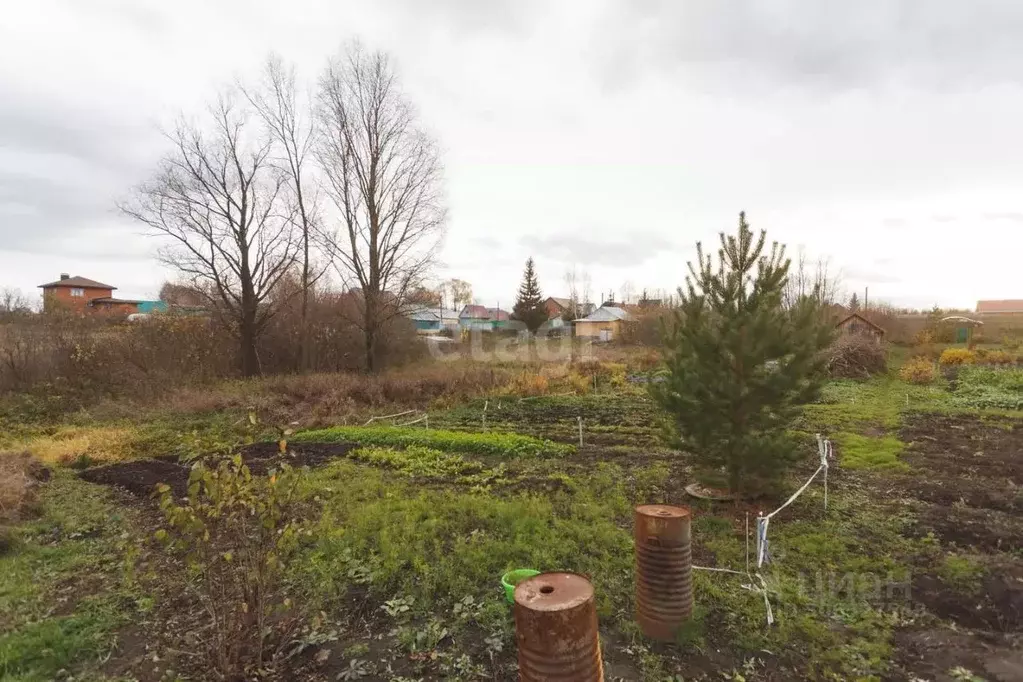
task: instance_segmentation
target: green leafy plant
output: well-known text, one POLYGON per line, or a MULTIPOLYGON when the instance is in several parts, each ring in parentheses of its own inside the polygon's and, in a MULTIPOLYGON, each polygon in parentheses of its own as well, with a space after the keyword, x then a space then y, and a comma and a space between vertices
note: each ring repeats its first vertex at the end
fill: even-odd
POLYGON ((960 369, 957 379, 958 384, 952 402, 967 407, 994 409, 1023 409, 1023 368, 1000 368, 976 366, 968 366, 960 369))
POLYGON ((503 433, 471 433, 452 431, 420 429, 410 427, 364 426, 339 427, 301 432, 292 437, 292 442, 307 441, 335 442, 340 441, 350 441, 365 445, 400 447, 420 446, 442 451, 520 457, 566 456, 576 452, 574 446, 517 434, 503 433))
POLYGON ((176 502, 169 486, 162 484, 156 490, 168 527, 157 532, 157 537, 182 554, 189 570, 190 584, 197 592, 210 617, 211 627, 209 638, 212 662, 223 676, 230 678, 244 675, 247 667, 261 665, 273 657, 286 640, 283 636, 291 623, 287 613, 292 603, 284 594, 282 576, 285 565, 296 550, 302 527, 301 522, 293 517, 296 476, 287 466, 264 477, 253 477, 238 454, 210 468, 201 462, 193 465, 189 478, 187 499, 182 505, 176 502))
POLYGON ((786 301, 789 265, 783 246, 775 243, 766 251, 766 232, 755 237, 741 213, 736 236, 721 234, 717 262, 697 243, 697 264, 690 263, 685 289, 679 289, 680 303, 664 333, 664 382, 651 384, 652 395, 668 415, 670 441, 693 453, 699 466, 698 477, 706 485, 724 485, 738 493, 759 493, 780 478, 799 451, 789 432, 803 405, 817 400, 823 383, 824 353, 832 337, 817 288, 786 301))

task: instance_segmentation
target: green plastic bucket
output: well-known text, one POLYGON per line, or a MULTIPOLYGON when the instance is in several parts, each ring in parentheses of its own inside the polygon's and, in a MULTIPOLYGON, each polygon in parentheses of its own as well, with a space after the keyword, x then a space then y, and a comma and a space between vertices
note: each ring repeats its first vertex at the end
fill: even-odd
POLYGON ((508 603, 514 603, 514 591, 517 584, 527 579, 540 574, 540 572, 532 569, 517 569, 508 572, 502 576, 501 581, 505 591, 508 603))

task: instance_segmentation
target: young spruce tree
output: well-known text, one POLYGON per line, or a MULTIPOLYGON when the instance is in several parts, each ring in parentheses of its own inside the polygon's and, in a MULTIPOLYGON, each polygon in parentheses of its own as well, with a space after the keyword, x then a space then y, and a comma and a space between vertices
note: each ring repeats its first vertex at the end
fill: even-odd
POLYGON ((536 277, 533 260, 531 256, 527 261, 522 283, 519 288, 517 299, 514 305, 511 318, 523 322, 531 333, 535 333, 543 323, 547 321, 548 315, 536 277))
POLYGON ((698 463, 698 478, 705 486, 726 487, 735 494, 754 495, 770 489, 800 453, 788 432, 802 405, 816 399, 823 382, 822 350, 830 343, 833 333, 813 292, 785 307, 783 300, 789 266, 784 247, 774 242, 767 252, 765 231, 756 238, 746 222, 745 213, 740 213, 738 235, 722 236, 716 265, 697 243, 697 264, 690 263, 685 289, 679 288, 680 304, 664 329, 666 381, 652 384, 653 397, 667 413, 673 444, 693 454, 698 463))

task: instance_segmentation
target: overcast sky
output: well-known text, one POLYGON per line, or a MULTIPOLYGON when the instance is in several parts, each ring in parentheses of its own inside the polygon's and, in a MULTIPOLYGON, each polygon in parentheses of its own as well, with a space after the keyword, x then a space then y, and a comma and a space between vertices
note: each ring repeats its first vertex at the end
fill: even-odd
POLYGON ((11 0, 0 18, 0 283, 38 296, 35 286, 68 272, 115 284, 122 296, 152 297, 168 275, 151 257, 159 244, 114 212, 113 203, 149 174, 165 145, 158 130, 180 111, 197 111, 219 86, 255 70, 273 49, 315 81, 327 57, 353 36, 394 55, 405 87, 444 149, 450 216, 440 275, 467 279, 482 302, 510 307, 526 256, 534 255, 545 294, 564 294, 563 275, 573 265, 590 273, 595 290, 675 288, 697 241, 734 228, 740 209, 772 238, 831 260, 849 291, 870 287, 871 296, 910 306, 973 306, 978 298, 1023 298, 1023 153, 1023 4, 1012 0, 617 0, 398 0, 273 2, 261 0, 11 0))

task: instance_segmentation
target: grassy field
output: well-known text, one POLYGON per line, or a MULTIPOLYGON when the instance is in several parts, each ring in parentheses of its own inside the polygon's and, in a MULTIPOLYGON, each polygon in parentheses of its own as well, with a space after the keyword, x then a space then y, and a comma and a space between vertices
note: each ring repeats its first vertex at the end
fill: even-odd
MULTIPOLYGON (((817 468, 815 433, 836 443, 826 512, 819 481, 771 522, 771 562, 763 571, 776 624, 768 627, 763 597, 742 587, 745 577, 696 571, 696 614, 675 645, 645 641, 634 624, 632 510, 637 503, 665 502, 692 506, 695 564, 745 570, 745 519, 775 509, 788 495, 736 504, 692 500, 682 491, 692 475, 689 456, 661 445, 659 415, 640 384, 618 366, 592 369, 596 380, 547 369, 543 384, 513 371, 501 386, 454 400, 425 393, 416 413, 363 426, 370 417, 400 410, 384 401, 332 423, 324 412, 285 437, 282 425, 302 417, 277 404, 252 416, 236 385, 230 401, 195 409, 159 409, 102 419, 82 414, 63 423, 13 429, 2 448, 28 450, 51 466, 52 477, 40 486, 38 515, 17 525, 0 560, 0 678, 15 680, 207 680, 200 651, 207 620, 180 560, 152 538, 162 519, 147 492, 158 479, 184 488, 188 470, 176 458, 240 450, 257 473, 271 466, 281 438, 301 474, 299 492, 310 529, 288 567, 287 582, 298 621, 268 679, 335 680, 517 680, 512 620, 498 581, 507 569, 569 570, 588 575, 595 584, 608 680, 1023 680, 1023 458, 1023 416, 1000 406, 1015 386, 983 389, 978 408, 945 381, 921 388, 888 376, 830 383, 821 403, 807 406, 796 428, 805 444, 805 466, 792 474, 789 494, 817 468)), ((317 401, 307 394, 298 401, 307 412, 317 401)))

